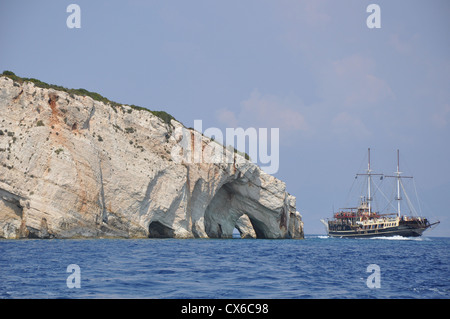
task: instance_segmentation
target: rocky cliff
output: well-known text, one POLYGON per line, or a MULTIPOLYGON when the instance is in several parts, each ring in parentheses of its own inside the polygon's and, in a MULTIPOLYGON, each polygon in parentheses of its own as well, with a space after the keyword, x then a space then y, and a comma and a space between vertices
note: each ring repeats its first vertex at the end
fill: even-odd
POLYGON ((219 147, 219 144, 173 120, 165 121, 146 110, 125 105, 113 105, 95 100, 90 97, 72 94, 61 90, 42 88, 31 82, 14 80, 1 75, 0 80, 0 238, 13 238, 146 237, 205 238, 230 238, 235 227, 243 237, 270 238, 303 238, 303 225, 300 214, 296 210, 295 198, 287 193, 283 182, 263 172, 260 168, 237 153, 221 147, 234 161, 227 163, 196 162, 174 159, 174 151, 187 132, 201 142, 195 146, 203 149, 219 147))

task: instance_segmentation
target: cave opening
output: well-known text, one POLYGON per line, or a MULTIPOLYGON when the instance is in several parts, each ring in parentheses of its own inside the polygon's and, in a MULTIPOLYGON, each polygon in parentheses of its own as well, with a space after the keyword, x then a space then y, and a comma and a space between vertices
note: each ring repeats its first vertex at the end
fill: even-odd
POLYGON ((232 238, 235 239, 240 239, 242 238, 241 235, 240 231, 235 227, 232 232, 232 238))
POLYGON ((258 215, 257 208, 248 203, 248 199, 239 192, 239 185, 235 185, 235 180, 222 186, 212 199, 206 209, 205 214, 205 230, 209 238, 267 238, 267 227, 263 221, 259 220, 258 215))
POLYGON ((148 237, 151 238, 173 238, 174 234, 174 230, 169 227, 165 225, 158 221, 154 221, 149 224, 149 232, 148 237))
POLYGON ((253 229, 256 235, 256 238, 260 239, 264 239, 268 237, 265 234, 268 232, 266 228, 268 227, 264 224, 264 223, 253 217, 249 215, 248 216, 253 227, 253 229))

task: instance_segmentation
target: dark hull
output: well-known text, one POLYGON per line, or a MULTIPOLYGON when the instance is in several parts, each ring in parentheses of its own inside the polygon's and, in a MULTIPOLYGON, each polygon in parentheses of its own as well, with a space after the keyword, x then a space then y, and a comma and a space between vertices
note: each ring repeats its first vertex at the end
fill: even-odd
POLYGON ((360 238, 383 237, 401 236, 404 237, 417 237, 421 236, 424 231, 428 228, 427 226, 419 227, 413 227, 405 225, 399 225, 401 226, 387 228, 383 229, 366 230, 358 231, 351 230, 341 231, 329 231, 328 235, 332 237, 349 238, 360 238))

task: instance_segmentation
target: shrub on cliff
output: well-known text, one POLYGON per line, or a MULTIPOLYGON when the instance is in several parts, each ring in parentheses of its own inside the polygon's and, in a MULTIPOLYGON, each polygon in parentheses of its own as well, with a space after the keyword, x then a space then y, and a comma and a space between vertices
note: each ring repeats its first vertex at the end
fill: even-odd
POLYGON ((131 108, 137 110, 142 110, 150 112, 154 115, 158 117, 162 120, 167 124, 172 124, 170 123, 172 119, 175 120, 175 118, 171 115, 164 111, 153 111, 143 107, 134 105, 130 105, 131 108))
MULTIPOLYGON (((35 86, 42 88, 59 90, 70 94, 71 98, 75 95, 82 96, 88 96, 95 100, 108 104, 117 112, 116 107, 123 104, 112 101, 98 93, 89 91, 85 89, 81 88, 77 89, 70 89, 60 86, 46 83, 34 78, 23 78, 16 75, 11 71, 5 70, 2 75, 12 79, 14 81, 20 83, 27 82, 31 82, 35 84, 35 86)), ((170 121, 175 118, 171 115, 164 111, 153 111, 146 108, 134 105, 130 105, 131 108, 137 110, 143 110, 149 112, 158 117, 167 124, 170 124, 170 121)))

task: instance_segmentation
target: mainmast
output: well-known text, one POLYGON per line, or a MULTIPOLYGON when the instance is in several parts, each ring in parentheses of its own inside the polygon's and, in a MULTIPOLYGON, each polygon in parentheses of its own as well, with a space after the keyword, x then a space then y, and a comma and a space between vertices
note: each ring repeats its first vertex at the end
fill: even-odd
POLYGON ((368 180, 368 196, 367 200, 368 202, 368 206, 369 214, 371 211, 371 200, 372 202, 371 193, 371 177, 370 160, 370 148, 368 148, 368 168, 367 172, 368 180))
POLYGON ((399 170, 399 151, 397 148, 397 169, 396 173, 397 183, 397 198, 396 198, 398 206, 397 215, 399 218, 401 215, 401 211, 400 206, 401 208, 400 200, 401 202, 400 187, 400 176, 401 172, 399 170))
POLYGON ((401 176, 402 172, 400 172, 399 165, 399 151, 397 148, 397 171, 394 173, 397 175, 393 176, 385 176, 388 177, 396 178, 397 182, 397 197, 395 198, 397 201, 397 215, 400 219, 401 215, 401 200, 402 200, 401 196, 401 192, 400 188, 401 184, 401 179, 404 178, 412 178, 412 176, 401 176))

